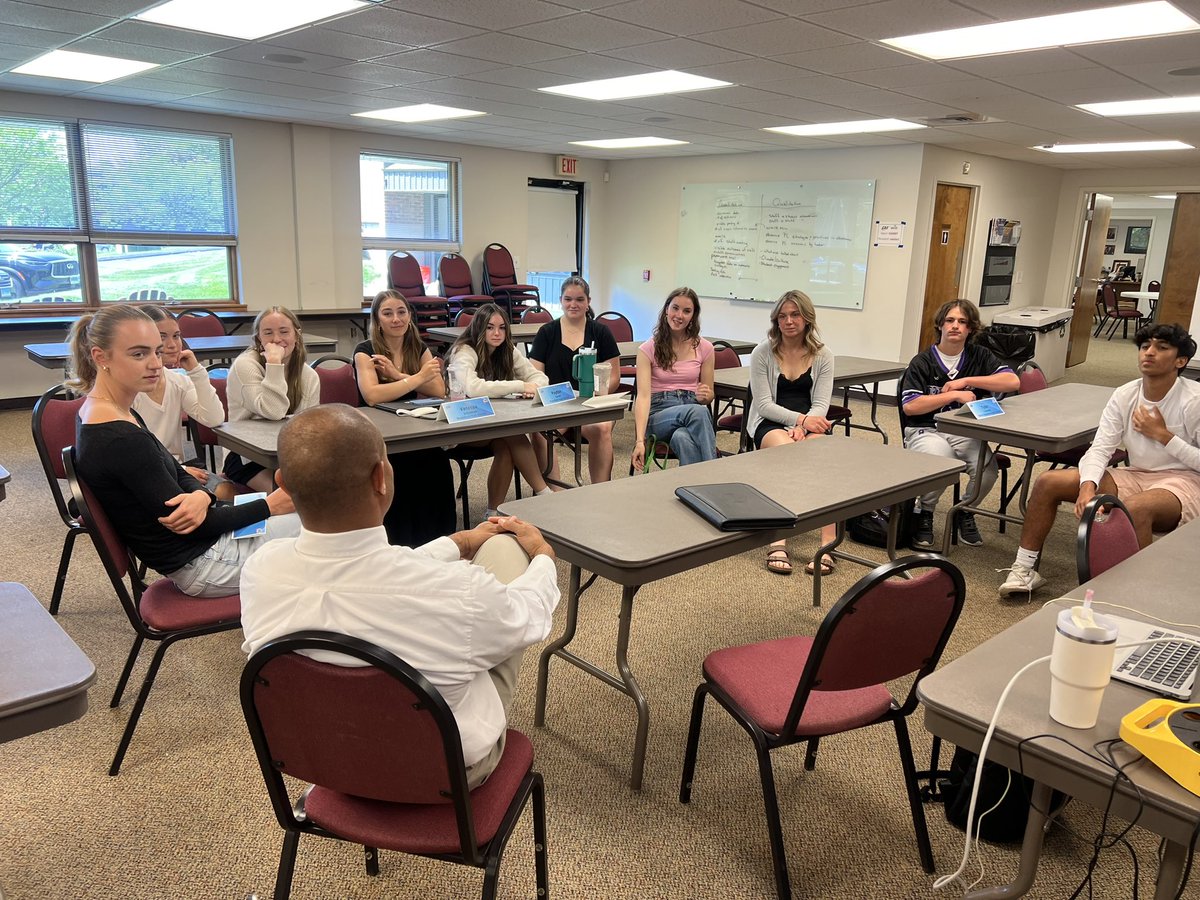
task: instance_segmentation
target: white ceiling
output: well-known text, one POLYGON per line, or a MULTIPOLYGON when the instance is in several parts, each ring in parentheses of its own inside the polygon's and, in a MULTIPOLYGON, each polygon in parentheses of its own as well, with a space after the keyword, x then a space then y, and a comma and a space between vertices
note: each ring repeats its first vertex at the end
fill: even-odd
MULTIPOLYGON (((384 131, 510 149, 599 157, 714 154, 784 149, 890 145, 920 141, 972 152, 1066 168, 1164 167, 1200 164, 1200 150, 1151 153, 1060 155, 1029 150, 1033 144, 1107 140, 1177 139, 1200 146, 1200 114, 1106 119, 1073 108, 1074 103, 1200 94, 1200 34, 1124 41, 941 63, 923 62, 873 42, 887 37, 1117 4, 1117 0, 626 0, 388 0, 368 9, 251 43, 130 20, 132 15, 157 4, 140 0, 0 0, 0 88, 274 120, 384 131), (543 94, 536 87, 671 68, 735 82, 733 87, 666 97, 601 103, 543 94), (58 47, 159 63, 163 67, 102 85, 12 74, 9 69, 58 47), (918 119, 960 114, 987 116, 988 123, 929 128, 920 132, 813 139, 767 133, 765 126, 879 117, 918 119), (423 125, 395 125, 351 117, 354 112, 415 103, 433 103, 483 110, 488 116, 423 125), (567 141, 646 135, 680 139, 690 144, 650 151, 600 151, 568 145, 567 141), (1196 75, 1171 75, 1192 66, 1196 75)), ((1200 21, 1200 0, 1172 0, 1176 6, 1200 21)), ((1114 38, 1123 33, 1122 21, 1113 20, 1114 38)))

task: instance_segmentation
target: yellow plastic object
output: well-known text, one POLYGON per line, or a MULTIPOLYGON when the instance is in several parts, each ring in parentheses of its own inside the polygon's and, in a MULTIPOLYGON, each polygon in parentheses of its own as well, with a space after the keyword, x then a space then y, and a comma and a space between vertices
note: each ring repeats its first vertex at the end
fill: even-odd
POLYGON ((1146 702, 1122 718, 1119 736, 1142 754, 1188 791, 1200 797, 1200 704, 1156 698, 1146 702))

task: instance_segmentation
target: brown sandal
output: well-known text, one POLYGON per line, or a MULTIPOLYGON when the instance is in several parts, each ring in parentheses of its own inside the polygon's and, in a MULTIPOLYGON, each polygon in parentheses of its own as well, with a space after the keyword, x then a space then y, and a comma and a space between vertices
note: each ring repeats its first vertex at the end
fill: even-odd
MULTIPOLYGON (((822 559, 821 564, 821 576, 824 577, 831 575, 834 571, 836 567, 836 562, 834 558, 826 554, 822 559)), ((805 572, 810 576, 814 575, 814 563, 810 561, 805 568, 805 572)))
POLYGON ((765 568, 771 573, 783 576, 790 576, 793 571, 789 553, 785 548, 777 547, 769 550, 765 562, 765 568))

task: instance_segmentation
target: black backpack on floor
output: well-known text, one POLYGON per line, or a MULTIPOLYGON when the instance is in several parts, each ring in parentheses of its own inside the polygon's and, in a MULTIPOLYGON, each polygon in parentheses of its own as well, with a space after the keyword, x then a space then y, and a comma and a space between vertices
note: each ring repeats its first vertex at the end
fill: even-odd
MULTIPOLYGON (((885 507, 858 516, 852 517, 846 521, 846 531, 850 538, 858 543, 886 549, 891 507, 885 507)), ((915 500, 910 500, 902 504, 897 536, 897 548, 903 548, 908 546, 912 536, 913 520, 915 516, 915 500)))

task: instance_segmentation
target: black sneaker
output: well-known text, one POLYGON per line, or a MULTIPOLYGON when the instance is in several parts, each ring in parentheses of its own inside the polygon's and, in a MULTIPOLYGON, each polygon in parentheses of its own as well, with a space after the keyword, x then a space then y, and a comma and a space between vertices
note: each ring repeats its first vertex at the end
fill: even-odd
POLYGON ((984 542, 978 529, 974 514, 963 512, 958 514, 958 521, 957 525, 959 541, 963 544, 970 546, 982 546, 984 542))
POLYGON ((916 511, 910 544, 913 549, 922 550, 932 549, 934 545, 933 520, 933 511, 916 511))

